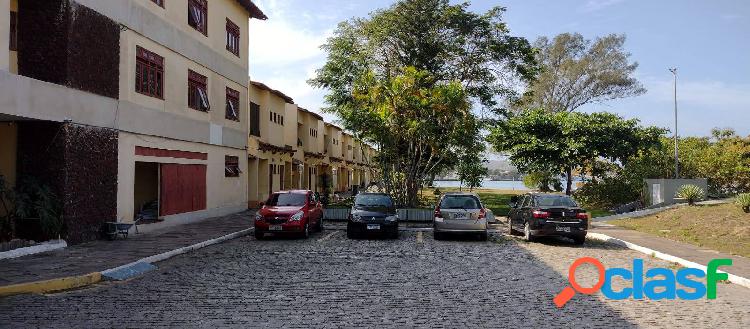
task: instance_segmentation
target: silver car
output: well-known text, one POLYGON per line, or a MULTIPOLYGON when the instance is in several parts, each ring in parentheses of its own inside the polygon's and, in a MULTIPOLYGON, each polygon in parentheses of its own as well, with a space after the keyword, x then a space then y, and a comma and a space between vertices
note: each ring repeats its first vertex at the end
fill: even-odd
POLYGON ((435 210, 433 223, 434 237, 439 240, 443 238, 446 233, 471 233, 478 234, 481 240, 487 241, 487 211, 483 206, 478 196, 474 193, 450 192, 444 194, 440 199, 435 210))

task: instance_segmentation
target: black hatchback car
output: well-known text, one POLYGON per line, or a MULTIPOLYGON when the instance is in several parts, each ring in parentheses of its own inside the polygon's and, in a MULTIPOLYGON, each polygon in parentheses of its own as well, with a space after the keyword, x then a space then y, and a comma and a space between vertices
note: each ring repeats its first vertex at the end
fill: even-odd
POLYGON ((398 238, 398 220, 395 206, 392 199, 388 194, 380 193, 359 193, 355 198, 353 206, 347 222, 347 238, 357 238, 370 233, 384 234, 388 237, 394 239, 398 238))
POLYGON ((526 241, 532 241, 539 236, 561 236, 570 238, 579 245, 584 243, 587 232, 589 217, 585 210, 580 207, 571 197, 566 195, 552 194, 529 193, 529 194, 511 197, 511 207, 508 217, 510 235, 523 235, 526 241))

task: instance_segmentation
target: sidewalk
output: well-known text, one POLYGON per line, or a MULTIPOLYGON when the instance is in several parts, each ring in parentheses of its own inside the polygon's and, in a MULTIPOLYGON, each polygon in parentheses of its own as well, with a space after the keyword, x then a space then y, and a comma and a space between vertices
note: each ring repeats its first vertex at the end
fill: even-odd
POLYGON ((169 227, 148 233, 134 234, 132 229, 129 238, 112 241, 100 240, 73 246, 58 250, 11 259, 0 260, 0 286, 81 275, 117 267, 140 259, 226 235, 252 227, 250 211, 221 217, 207 219, 199 222, 169 227))
POLYGON ((660 237, 599 222, 593 222, 592 227, 589 232, 604 234, 614 238, 629 242, 644 247, 706 266, 711 259, 722 258, 732 259, 733 263, 731 267, 726 267, 720 268, 727 272, 745 278, 750 278, 750 259, 740 256, 731 255, 689 244, 660 237))

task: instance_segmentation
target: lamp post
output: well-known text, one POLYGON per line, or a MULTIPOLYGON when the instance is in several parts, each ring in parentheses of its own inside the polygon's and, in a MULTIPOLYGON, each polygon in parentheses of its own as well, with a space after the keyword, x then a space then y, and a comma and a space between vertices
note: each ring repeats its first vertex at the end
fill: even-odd
POLYGON ((674 148, 675 170, 675 179, 679 179, 679 163, 678 156, 679 158, 678 143, 677 120, 677 68, 670 68, 669 71, 673 74, 674 78, 674 148))

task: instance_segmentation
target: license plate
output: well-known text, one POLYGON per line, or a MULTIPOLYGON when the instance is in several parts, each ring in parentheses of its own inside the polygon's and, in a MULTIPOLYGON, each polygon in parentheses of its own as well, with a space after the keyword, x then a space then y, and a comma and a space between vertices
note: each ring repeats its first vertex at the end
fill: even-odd
POLYGON ((455 214, 453 217, 453 219, 459 220, 468 219, 467 215, 463 214, 455 214))
POLYGON ((368 230, 378 230, 380 229, 380 225, 378 224, 368 224, 367 227, 368 230))
POLYGON ((272 231, 281 231, 283 230, 282 225, 270 225, 269 230, 272 231))
POLYGON ((556 231, 561 232, 568 232, 569 234, 570 230, 570 227, 565 227, 557 226, 556 229, 556 231))

